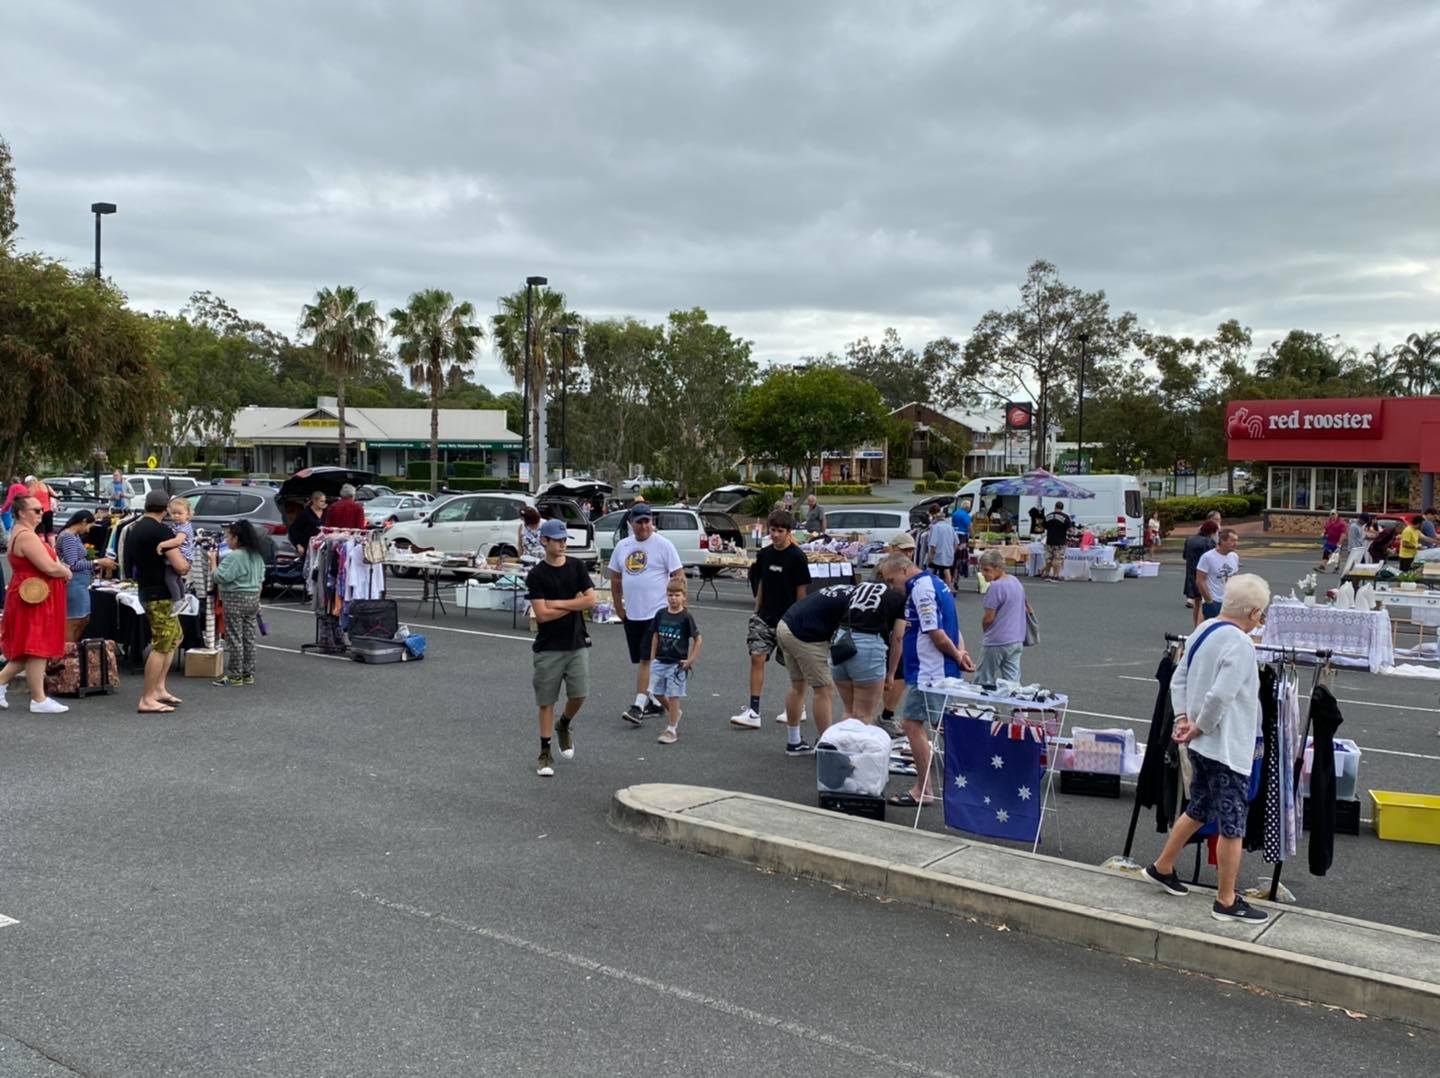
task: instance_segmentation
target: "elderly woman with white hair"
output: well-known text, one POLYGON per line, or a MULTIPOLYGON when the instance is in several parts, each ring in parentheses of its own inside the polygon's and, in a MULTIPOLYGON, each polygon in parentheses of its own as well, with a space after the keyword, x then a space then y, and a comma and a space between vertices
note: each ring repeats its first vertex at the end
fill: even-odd
POLYGON ((994 685, 1001 682, 1019 683, 1021 679, 1021 658, 1026 631, 1027 615, 1031 610, 1022 585, 1016 577, 1006 572, 1004 558, 999 551, 991 549, 981 553, 978 559, 979 571, 988 584, 982 603, 983 646, 981 659, 974 680, 980 685, 994 685))
POLYGON ((1218 886, 1211 916, 1222 922, 1262 923, 1268 915, 1249 906, 1236 890, 1247 817, 1249 784, 1261 718, 1258 669, 1251 633, 1262 624, 1270 599, 1269 585, 1256 574, 1239 574, 1228 579, 1219 615, 1201 623, 1191 635, 1171 682, 1171 701, 1176 716, 1173 739, 1188 747, 1193 773, 1188 805, 1173 826, 1161 855, 1143 871, 1144 878, 1177 897, 1189 893, 1174 870, 1177 858, 1200 828, 1210 821, 1218 824, 1218 886))

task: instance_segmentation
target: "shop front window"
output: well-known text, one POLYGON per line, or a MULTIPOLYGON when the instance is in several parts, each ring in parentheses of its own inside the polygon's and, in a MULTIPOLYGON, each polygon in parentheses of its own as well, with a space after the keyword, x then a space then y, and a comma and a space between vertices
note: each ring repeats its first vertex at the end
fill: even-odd
POLYGON ((1305 468, 1293 468, 1292 473, 1292 508, 1299 510, 1309 510, 1317 507, 1311 499, 1311 469, 1305 468))
POLYGON ((1410 478, 1408 469, 1395 469, 1388 472, 1386 511, 1407 511, 1412 509, 1410 501, 1410 478))
POLYGON ((1316 509, 1327 511, 1335 507, 1336 493, 1335 487, 1336 473, 1335 469, 1329 468, 1316 468, 1314 474, 1314 500, 1316 509))
POLYGON ((1335 470, 1336 477, 1335 484, 1336 489, 1334 503, 1334 508, 1342 512, 1357 512, 1357 492, 1358 474, 1356 469, 1340 468, 1335 470))
POLYGON ((1290 509, 1291 486, 1290 488, 1291 468, 1271 467, 1270 472, 1269 492, 1270 498, 1269 506, 1273 509, 1290 509))

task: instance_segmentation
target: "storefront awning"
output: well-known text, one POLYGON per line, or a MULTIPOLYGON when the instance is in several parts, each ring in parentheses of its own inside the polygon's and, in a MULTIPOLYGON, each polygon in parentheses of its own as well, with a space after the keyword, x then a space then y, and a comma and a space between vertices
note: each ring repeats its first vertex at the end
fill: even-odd
MULTIPOLYGON (((478 449, 499 450, 518 450, 521 446, 521 441, 478 441, 472 442, 440 441, 437 446, 441 450, 474 450, 478 449)), ((430 449, 430 441, 389 441, 371 440, 367 443, 371 449, 383 448, 398 449, 430 449)))

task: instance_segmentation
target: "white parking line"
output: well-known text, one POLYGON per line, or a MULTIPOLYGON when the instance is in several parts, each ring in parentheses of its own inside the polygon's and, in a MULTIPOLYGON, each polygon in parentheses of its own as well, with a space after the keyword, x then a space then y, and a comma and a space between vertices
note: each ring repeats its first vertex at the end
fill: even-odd
MULTIPOLYGON (((430 630, 450 632, 459 634, 529 642, 533 642, 533 636, 520 636, 453 627, 422 624, 410 622, 405 623, 411 627, 430 630)), ((298 608, 276 607, 265 607, 267 611, 273 610, 277 612, 298 614, 313 618, 313 612, 298 608)), ((286 651, 294 649, 276 647, 272 650, 286 651)))
POLYGON ((19 921, 13 918, 4 915, 0 915, 0 928, 19 923, 19 921))
MULTIPOLYGON (((1344 704, 1374 707, 1397 710, 1424 712, 1440 714, 1440 708, 1430 708, 1418 706, 1391 704, 1374 701, 1337 698, 1337 702, 1344 704)), ((1144 682, 1155 684, 1154 677, 1147 678, 1125 675, 1117 675, 1117 679, 1144 682)), ((1309 694, 1301 693, 1299 698, 1310 699, 1309 694)))

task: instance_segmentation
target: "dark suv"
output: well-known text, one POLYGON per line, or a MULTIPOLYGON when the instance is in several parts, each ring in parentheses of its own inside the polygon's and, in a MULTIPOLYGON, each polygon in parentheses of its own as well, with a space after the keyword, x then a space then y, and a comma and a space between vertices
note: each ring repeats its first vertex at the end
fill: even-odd
POLYGON ((287 536, 286 515, 276 490, 265 486, 239 486, 228 484, 214 484, 192 488, 183 495, 192 505, 192 521, 196 529, 219 534, 224 525, 238 519, 247 519, 254 526, 261 540, 261 552, 269 570, 294 560, 297 552, 287 536))

